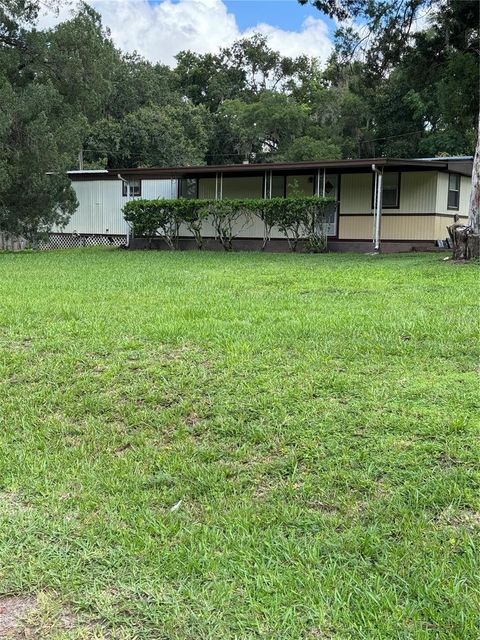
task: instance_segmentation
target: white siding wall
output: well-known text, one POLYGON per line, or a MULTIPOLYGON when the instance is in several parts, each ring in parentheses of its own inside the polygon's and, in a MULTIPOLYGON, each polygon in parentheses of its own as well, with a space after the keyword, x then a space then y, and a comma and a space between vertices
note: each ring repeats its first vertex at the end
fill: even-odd
POLYGON ((142 180, 142 192, 141 197, 145 199, 155 199, 159 198, 170 199, 177 199, 178 189, 177 180, 142 180))
POLYGON ((369 173, 365 174, 341 174, 340 197, 340 210, 342 214, 352 214, 371 213, 372 183, 372 175, 369 173))
POLYGON ((124 201, 122 197, 121 181, 93 180, 73 181, 72 185, 76 193, 79 205, 66 227, 52 229, 56 232, 90 234, 125 234, 127 230, 127 225, 123 218, 121 211, 124 201))
POLYGON ((400 181, 400 206, 398 210, 394 210, 399 214, 406 213, 427 213, 431 214, 435 212, 435 204, 437 180, 438 173, 435 171, 427 171, 423 172, 405 172, 401 174, 400 181))
MULTIPOLYGON (((79 204, 77 209, 66 226, 62 228, 56 227, 52 231, 59 233, 100 234, 127 234, 128 226, 123 217, 122 209, 128 198, 122 196, 122 184, 120 180, 87 180, 85 181, 73 181, 72 185, 75 190, 79 204)), ((142 180, 142 198, 177 198, 177 182, 170 180, 142 180)))
MULTIPOLYGON (((390 213, 434 213, 437 189, 437 172, 433 171, 426 172, 402 172, 400 178, 400 205, 398 209, 383 208, 383 211, 390 213)), ((341 181, 340 208, 342 214, 353 214, 372 213, 372 196, 373 174, 342 174, 341 181)))

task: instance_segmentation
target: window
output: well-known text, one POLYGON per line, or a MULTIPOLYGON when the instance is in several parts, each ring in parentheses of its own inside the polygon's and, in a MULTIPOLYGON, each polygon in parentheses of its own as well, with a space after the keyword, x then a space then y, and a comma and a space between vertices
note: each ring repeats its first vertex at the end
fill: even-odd
POLYGON ((314 176, 308 175, 291 175, 286 177, 287 186, 286 187, 286 193, 287 197, 308 197, 314 195, 314 184, 315 186, 314 176))
POLYGON ((285 193, 285 176, 272 175, 272 197, 284 197, 285 193))
MULTIPOLYGON (((128 195, 131 197, 137 197, 141 196, 141 180, 128 180, 128 188, 129 192, 128 195)), ((127 182, 122 181, 122 193, 123 197, 127 197, 127 186, 127 182)))
POLYGON ((263 178, 259 176, 241 176, 233 177, 223 177, 221 188, 222 199, 263 198, 263 178))
POLYGON ((382 204, 383 208, 399 208, 399 192, 400 176, 399 172, 389 172, 383 174, 382 191, 382 204))
POLYGON ((456 174, 449 174, 448 197, 448 209, 459 210, 460 183, 460 175, 456 174))
POLYGON ((197 197, 197 178, 186 178, 179 180, 179 198, 196 199, 197 197))

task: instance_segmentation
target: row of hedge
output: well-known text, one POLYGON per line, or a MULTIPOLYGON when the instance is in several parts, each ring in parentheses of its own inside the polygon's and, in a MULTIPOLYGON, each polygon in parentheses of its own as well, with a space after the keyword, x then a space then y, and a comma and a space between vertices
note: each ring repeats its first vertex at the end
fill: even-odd
POLYGON ((123 207, 124 219, 132 225, 134 237, 161 237, 171 249, 177 249, 180 225, 184 225, 193 236, 199 249, 203 249, 204 239, 202 232, 204 222, 208 219, 214 228, 216 237, 227 251, 232 250, 234 238, 244 229, 250 225, 256 216, 263 222, 264 229, 263 250, 270 239, 272 230, 275 226, 284 234, 292 251, 296 251, 299 241, 304 239, 307 250, 318 252, 325 251, 327 247, 325 228, 327 207, 335 201, 331 198, 315 197, 291 197, 289 198, 217 200, 176 199, 170 200, 161 199, 151 200, 139 199, 130 201, 123 207))

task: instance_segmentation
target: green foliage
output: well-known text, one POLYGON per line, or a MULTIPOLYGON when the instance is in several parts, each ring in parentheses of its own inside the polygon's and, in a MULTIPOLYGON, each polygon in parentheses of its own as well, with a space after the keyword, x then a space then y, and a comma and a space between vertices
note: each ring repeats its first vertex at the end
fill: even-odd
POLYGON ((180 225, 184 224, 195 237, 199 249, 203 248, 202 225, 209 218, 215 231, 215 235, 226 251, 232 251, 234 238, 252 222, 253 217, 258 217, 265 225, 263 249, 270 238, 273 227, 277 226, 287 239, 292 251, 296 251, 299 241, 304 238, 310 251, 326 250, 326 208, 334 202, 331 198, 298 196, 295 192, 292 198, 209 200, 181 198, 177 199, 159 199, 153 200, 137 199, 127 202, 123 209, 125 221, 131 223, 135 237, 143 236, 148 237, 161 236, 171 249, 176 249, 180 225))
POLYGON ((216 237, 227 252, 233 250, 233 239, 245 228, 251 223, 252 217, 262 205, 263 201, 257 200, 242 200, 210 200, 205 206, 205 210, 210 217, 215 231, 216 237))
POLYGON ((215 113, 225 100, 238 98, 248 103, 253 102, 265 91, 280 91, 289 90, 315 73, 318 67, 317 61, 304 56, 296 58, 283 57, 279 52, 270 48, 264 35, 257 33, 252 36, 236 41, 231 47, 223 48, 216 54, 196 54, 190 51, 183 51, 176 56, 177 64, 174 74, 181 93, 197 104, 204 104, 215 113))
POLYGON ((254 102, 245 102, 239 99, 225 101, 219 111, 220 118, 226 119, 230 124, 233 144, 236 151, 242 156, 248 159, 254 154, 257 160, 271 153, 275 153, 288 144, 306 128, 308 113, 306 108, 287 95, 270 91, 263 91, 254 102))
POLYGON ((0 82, 2 101, 0 120, 0 230, 32 239, 55 224, 63 225, 75 209, 77 202, 65 171, 73 167, 89 121, 98 117, 98 113, 106 104, 109 87, 108 78, 110 63, 116 54, 112 45, 102 28, 98 15, 86 5, 82 6, 73 19, 46 31, 37 31, 27 28, 27 22, 34 19, 38 11, 39 3, 12 0, 2 4, 0 11, 0 82))
POLYGON ((0 123, 1 130, 0 159, 0 229, 33 240, 37 234, 47 230, 54 224, 64 225, 77 206, 76 197, 66 173, 68 166, 69 146, 80 140, 82 120, 55 120, 62 102, 61 97, 51 85, 34 84, 23 87, 14 87, 4 78, 3 83, 5 101, 0 123))
POLYGON ((155 200, 137 199, 127 202, 123 209, 125 220, 130 223, 133 227, 135 235, 142 235, 150 237, 158 235, 164 239, 168 246, 172 249, 176 248, 176 244, 178 237, 178 228, 182 220, 181 216, 182 206, 188 207, 188 200, 178 200, 180 206, 172 208, 170 200, 155 200))
POLYGON ((137 112, 140 108, 152 105, 161 106, 176 105, 180 103, 180 96, 177 90, 176 79, 171 69, 165 65, 159 64, 153 64, 136 54, 126 54, 118 59, 113 69, 112 88, 112 95, 107 109, 109 117, 120 122, 127 114, 137 112))
POLYGON ((327 142, 324 140, 318 140, 308 136, 301 136, 294 139, 285 151, 281 155, 281 160, 296 162, 305 161, 332 160, 341 158, 341 150, 339 146, 332 142, 327 142))
MULTIPOLYGON (((387 0, 381 4, 360 0, 356 7, 366 22, 365 29, 371 35, 360 43, 357 32, 349 46, 344 38, 345 32, 339 34, 339 48, 330 62, 325 75, 333 85, 357 102, 352 112, 354 128, 349 132, 345 127, 341 133, 343 155, 347 157, 354 155, 408 157, 445 153, 449 155, 472 154, 475 146, 477 113, 479 109, 478 78, 478 49, 480 18, 480 4, 475 0, 449 0, 443 3, 435 3, 428 0, 387 0), (412 34, 410 17, 416 17, 430 8, 428 22, 424 28, 412 34), (356 52, 363 47, 364 61, 356 60, 356 52), (399 11, 402 17, 394 23, 399 11)), ((344 7, 349 4, 351 9, 357 0, 339 3, 344 7)))
MULTIPOLYGON (((111 129, 114 138, 106 141, 106 145, 118 149, 109 153, 109 165, 119 167, 158 166, 177 166, 201 163, 206 150, 208 125, 207 113, 204 107, 187 104, 163 107, 150 105, 128 114, 119 122, 113 121, 111 129)), ((101 132, 103 124, 100 122, 94 130, 101 132)), ((95 132, 91 138, 95 139, 95 132)))

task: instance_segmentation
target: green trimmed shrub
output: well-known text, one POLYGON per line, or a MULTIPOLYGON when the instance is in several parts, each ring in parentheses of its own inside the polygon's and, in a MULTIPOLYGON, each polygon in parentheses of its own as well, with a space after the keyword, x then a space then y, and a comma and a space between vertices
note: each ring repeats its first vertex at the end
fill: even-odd
POLYGON ((155 200, 138 199, 127 202, 123 209, 124 217, 133 227, 134 236, 147 236, 150 240, 150 245, 152 237, 158 236, 162 237, 171 250, 177 248, 178 232, 180 221, 181 207, 177 206, 171 206, 171 203, 181 201, 159 199, 155 200))
POLYGON ((296 251, 300 240, 306 240, 306 249, 310 251, 325 251, 327 246, 325 228, 327 206, 334 203, 332 198, 310 197, 298 197, 263 199, 204 200, 198 199, 144 200, 140 199, 129 201, 123 209, 125 219, 133 226, 134 237, 161 237, 171 249, 176 249, 178 242, 179 225, 184 224, 194 237, 200 250, 203 246, 202 228, 204 220, 209 219, 214 227, 215 235, 227 252, 233 249, 233 239, 257 217, 262 220, 264 227, 263 250, 270 239, 272 230, 275 226, 284 234, 292 251, 296 251))

